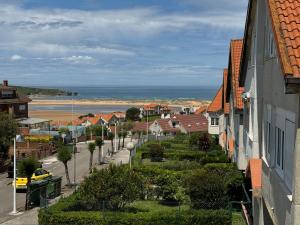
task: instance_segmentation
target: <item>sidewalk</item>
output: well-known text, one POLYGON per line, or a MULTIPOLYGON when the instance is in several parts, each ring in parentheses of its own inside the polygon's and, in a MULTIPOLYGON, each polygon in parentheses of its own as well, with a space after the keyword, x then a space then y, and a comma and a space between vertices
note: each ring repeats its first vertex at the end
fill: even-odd
MULTIPOLYGON (((39 207, 37 207, 30 210, 23 212, 23 214, 16 216, 7 216, 7 221, 3 223, 0 224, 1 225, 38 225, 38 213, 39 207)), ((128 164, 129 160, 129 151, 125 150, 120 150, 119 152, 115 154, 110 158, 109 159, 109 163, 112 163, 117 165, 124 164, 128 164)), ((74 191, 70 189, 65 189, 65 191, 62 196, 68 196, 74 191)), ((104 168, 109 165, 107 164, 103 165, 100 165, 102 166, 96 165, 97 169, 104 168)), ((59 198, 52 200, 52 203, 56 202, 59 198)))

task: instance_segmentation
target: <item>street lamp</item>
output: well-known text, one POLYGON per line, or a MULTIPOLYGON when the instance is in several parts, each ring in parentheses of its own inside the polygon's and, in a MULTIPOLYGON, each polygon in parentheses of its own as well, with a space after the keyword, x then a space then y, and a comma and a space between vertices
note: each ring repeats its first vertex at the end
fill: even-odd
POLYGON ((114 151, 116 154, 117 150, 117 122, 115 122, 115 140, 114 151))
POLYGON ((13 211, 9 214, 14 215, 18 215, 19 213, 17 212, 16 205, 16 142, 20 142, 21 141, 21 137, 20 135, 16 135, 16 137, 14 137, 14 160, 13 165, 14 163, 13 182, 13 211))
POLYGON ((129 152, 130 152, 129 161, 130 169, 132 165, 131 166, 132 162, 131 164, 132 159, 131 161, 132 153, 132 152, 135 148, 135 144, 132 142, 128 142, 130 143, 127 143, 126 147, 129 152))

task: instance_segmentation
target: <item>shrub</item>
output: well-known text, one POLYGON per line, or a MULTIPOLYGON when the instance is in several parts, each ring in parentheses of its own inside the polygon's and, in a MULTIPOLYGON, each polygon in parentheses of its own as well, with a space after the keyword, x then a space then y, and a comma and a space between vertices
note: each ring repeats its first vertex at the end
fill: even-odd
POLYGON ((43 209, 39 211, 39 224, 41 225, 45 224, 50 225, 62 225, 60 224, 69 225, 167 225, 165 224, 172 225, 231 225, 231 212, 224 210, 198 210, 182 211, 178 214, 173 211, 155 212, 124 213, 104 213, 102 214, 98 212, 66 212, 56 211, 51 209, 48 210, 43 209))
POLYGON ((226 208, 228 205, 228 198, 226 194, 226 188, 224 183, 223 178, 218 175, 213 173, 209 174, 204 170, 199 170, 191 175, 187 180, 187 188, 186 186, 187 193, 190 197, 191 201, 191 206, 196 209, 215 209, 226 208))
POLYGON ((173 146, 172 145, 170 142, 166 141, 162 141, 161 144, 165 149, 169 149, 173 146))
POLYGON ((231 199, 232 200, 240 200, 242 195, 242 185, 244 181, 243 175, 241 171, 238 170, 235 164, 229 163, 213 163, 211 164, 205 164, 204 169, 208 172, 206 173, 211 173, 218 174, 219 176, 223 178, 224 183, 226 187, 227 194, 231 199))
POLYGON ((110 164, 109 168, 94 172, 93 174, 85 178, 84 182, 80 186, 78 192, 78 201, 82 202, 85 209, 98 209, 105 204, 105 208, 112 210, 118 210, 124 208, 128 204, 134 201, 139 195, 141 191, 142 183, 141 177, 135 172, 131 170, 126 166, 122 166, 118 167, 110 164))
POLYGON ((157 198, 161 198, 168 203, 177 202, 181 200, 180 198, 182 197, 179 192, 180 192, 179 182, 178 181, 174 175, 170 173, 165 173, 157 176, 154 183, 159 187, 156 190, 157 198))
POLYGON ((149 145, 149 150, 150 156, 152 161, 161 161, 164 156, 164 149, 162 145, 158 144, 153 144, 149 145))

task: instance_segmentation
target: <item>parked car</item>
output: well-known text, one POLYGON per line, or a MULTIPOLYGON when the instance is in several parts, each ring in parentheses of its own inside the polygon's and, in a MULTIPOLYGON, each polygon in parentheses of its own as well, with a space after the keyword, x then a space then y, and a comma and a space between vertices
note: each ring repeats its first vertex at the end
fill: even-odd
MULTIPOLYGON (((34 173, 31 178, 32 182, 36 181, 40 181, 42 180, 51 178, 53 175, 53 174, 44 169, 40 168, 34 172, 34 173)), ((19 190, 23 190, 27 189, 27 178, 22 176, 23 177, 19 176, 16 179, 16 189, 19 190)), ((14 182, 13 183, 14 185, 14 182)))

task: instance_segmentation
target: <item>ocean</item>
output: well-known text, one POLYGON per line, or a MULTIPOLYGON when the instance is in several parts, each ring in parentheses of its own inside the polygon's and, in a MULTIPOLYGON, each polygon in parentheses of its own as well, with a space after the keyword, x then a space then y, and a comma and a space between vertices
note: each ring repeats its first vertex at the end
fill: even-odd
MULTIPOLYGON (((173 100, 178 99, 182 100, 186 99, 209 100, 213 98, 217 91, 218 87, 212 87, 190 86, 105 86, 101 87, 51 87, 54 88, 58 88, 67 91, 73 92, 77 92, 78 96, 73 97, 76 99, 108 99, 131 100, 173 100)), ((71 99, 71 96, 60 96, 56 97, 44 97, 50 99, 71 99)))
MULTIPOLYGON (((58 88, 66 91, 79 93, 73 98, 78 100, 82 99, 93 100, 99 99, 108 100, 180 100, 211 100, 216 93, 217 87, 182 86, 122 86, 124 87, 118 86, 106 86, 102 87, 51 87, 54 88, 58 88)), ((83 114, 88 113, 108 113, 118 111, 125 111, 133 105, 74 105, 74 112, 83 114)), ((29 110, 41 110, 68 111, 72 111, 72 105, 66 105, 30 105, 29 110)), ((72 96, 42 96, 38 99, 61 100, 67 100, 72 99, 72 96)))

